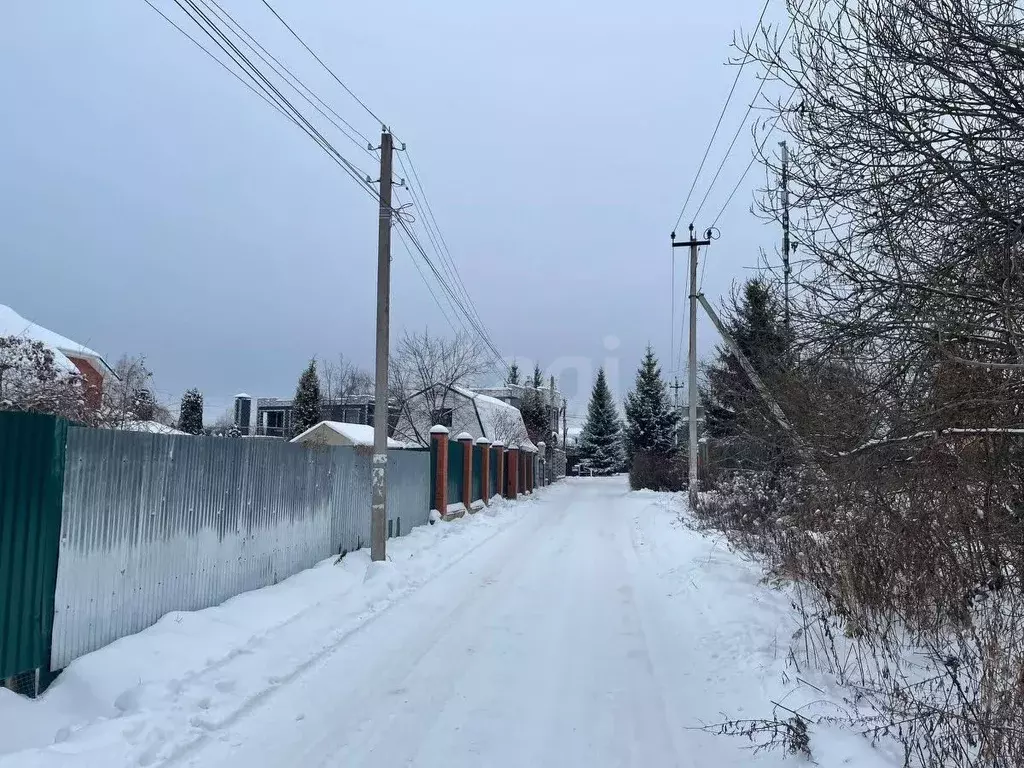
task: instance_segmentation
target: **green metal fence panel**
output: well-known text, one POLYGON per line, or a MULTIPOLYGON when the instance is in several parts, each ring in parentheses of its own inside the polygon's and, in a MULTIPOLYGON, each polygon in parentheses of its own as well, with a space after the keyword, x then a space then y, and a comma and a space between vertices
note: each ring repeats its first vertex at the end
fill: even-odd
POLYGON ((432 509, 436 499, 437 477, 437 461, 438 441, 431 439, 429 448, 430 466, 430 481, 428 505, 427 508, 432 509))
POLYGON ((39 668, 48 672, 60 534, 67 422, 54 417, 28 413, 0 412, 0 679, 39 668))
MULTIPOLYGON (((457 441, 453 441, 449 443, 448 465, 448 504, 459 503, 462 499, 464 471, 464 445, 457 441)), ((438 510, 443 514, 447 510, 438 510)))
POLYGON ((483 450, 481 445, 472 445, 472 475, 471 500, 475 501, 483 498, 482 487, 482 477, 483 467, 482 463, 483 457, 483 450))

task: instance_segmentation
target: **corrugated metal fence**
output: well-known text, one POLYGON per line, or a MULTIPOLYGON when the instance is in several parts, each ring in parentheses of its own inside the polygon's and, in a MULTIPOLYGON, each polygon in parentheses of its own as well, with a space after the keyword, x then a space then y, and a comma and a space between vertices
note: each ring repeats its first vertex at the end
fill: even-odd
MULTIPOLYGON (((267 439, 198 438, 70 427, 68 431, 63 499, 64 507, 57 577, 51 665, 56 670, 82 655, 150 625, 171 610, 195 610, 217 604, 241 592, 273 584, 341 550, 353 550, 369 542, 370 451, 358 448, 298 445, 267 439)), ((390 451, 388 471, 389 529, 401 532, 428 521, 430 470, 428 451, 390 451)))
POLYGON ((54 584, 57 571, 57 552, 60 526, 66 421, 36 414, 0 412, 0 680, 39 668, 47 668, 53 613, 54 584))

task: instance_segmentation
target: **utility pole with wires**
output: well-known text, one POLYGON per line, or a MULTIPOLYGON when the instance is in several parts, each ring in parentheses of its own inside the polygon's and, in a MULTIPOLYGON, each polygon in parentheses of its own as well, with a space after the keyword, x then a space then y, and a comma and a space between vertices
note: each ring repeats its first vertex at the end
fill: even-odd
POLYGON ((392 178, 393 138, 386 126, 382 131, 380 151, 380 171, 376 331, 374 438, 371 483, 371 561, 383 561, 386 557, 387 499, 387 433, 389 417, 388 393, 390 307, 391 234, 392 222, 392 178))
POLYGON ((562 449, 566 456, 566 461, 568 456, 567 425, 567 399, 563 397, 562 402, 562 449))
POLYGON ((786 140, 779 142, 781 149, 781 199, 783 236, 782 251, 784 274, 784 323, 788 334, 790 326, 790 307, 789 292, 790 270, 790 234, 789 201, 788 146, 786 140))
MULTIPOLYGON (((678 392, 686 387, 680 383, 677 376, 668 387, 673 390, 673 404, 674 410, 678 413, 681 409, 681 404, 678 392)), ((678 445, 679 441, 679 431, 677 428, 674 432, 674 436, 675 444, 678 445)))
POLYGON ((696 240, 694 233, 694 225, 689 224, 689 241, 675 242, 675 231, 671 233, 672 247, 690 247, 690 291, 688 376, 689 424, 689 468, 688 489, 689 501, 691 510, 695 508, 697 500, 698 482, 697 397, 697 382, 696 359, 697 334, 696 330, 698 289, 697 280, 698 247, 710 245, 711 230, 708 231, 704 240, 696 240))

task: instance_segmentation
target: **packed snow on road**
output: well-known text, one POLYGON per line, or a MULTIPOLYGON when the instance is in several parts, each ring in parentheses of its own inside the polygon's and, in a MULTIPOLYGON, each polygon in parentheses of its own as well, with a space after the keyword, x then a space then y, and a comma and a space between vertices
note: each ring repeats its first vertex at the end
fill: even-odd
MULTIPOLYGON (((778 750, 755 752, 749 739, 717 735, 711 726, 726 720, 789 718, 789 710, 820 715, 841 704, 844 693, 822 678, 785 682, 787 652, 796 626, 786 594, 762 585, 761 570, 730 552, 726 544, 687 527, 684 496, 629 491, 624 477, 567 480, 518 502, 501 502, 474 516, 424 527, 389 543, 389 562, 372 565, 365 550, 327 561, 272 587, 248 593, 206 611, 167 614, 157 625, 74 662, 41 698, 32 702, 0 688, 0 768, 173 766, 269 768, 331 766, 589 766, 806 766, 808 758, 778 750)), ((810 750, 817 765, 879 768, 900 764, 854 733, 811 725, 810 750)))

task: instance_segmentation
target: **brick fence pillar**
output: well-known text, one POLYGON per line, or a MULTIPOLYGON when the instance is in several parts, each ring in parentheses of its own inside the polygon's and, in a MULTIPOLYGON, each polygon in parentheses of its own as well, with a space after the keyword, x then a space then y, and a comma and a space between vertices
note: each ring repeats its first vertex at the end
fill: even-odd
POLYGON ((448 501, 447 496, 448 472, 448 453, 449 431, 446 427, 439 425, 432 427, 430 433, 433 450, 434 465, 431 469, 434 479, 434 498, 430 500, 433 507, 443 516, 447 514, 448 501))
POLYGON ((495 487, 498 495, 505 496, 504 482, 505 474, 504 462, 505 456, 505 449, 503 441, 497 441, 492 445, 492 449, 496 452, 497 456, 496 461, 496 467, 497 471, 495 487))
POLYGON ((490 482, 490 442, 485 436, 477 439, 476 443, 480 446, 481 454, 481 496, 485 504, 489 504, 490 500, 490 494, 489 490, 490 482))
POLYGON ((462 499, 461 499, 467 513, 471 512, 472 494, 472 481, 473 437, 468 433, 464 432, 459 434, 456 438, 463 447, 463 476, 462 499))
POLYGON ((546 455, 546 444, 542 441, 538 443, 538 455, 537 467, 538 471, 534 479, 534 487, 546 485, 547 460, 546 455))

